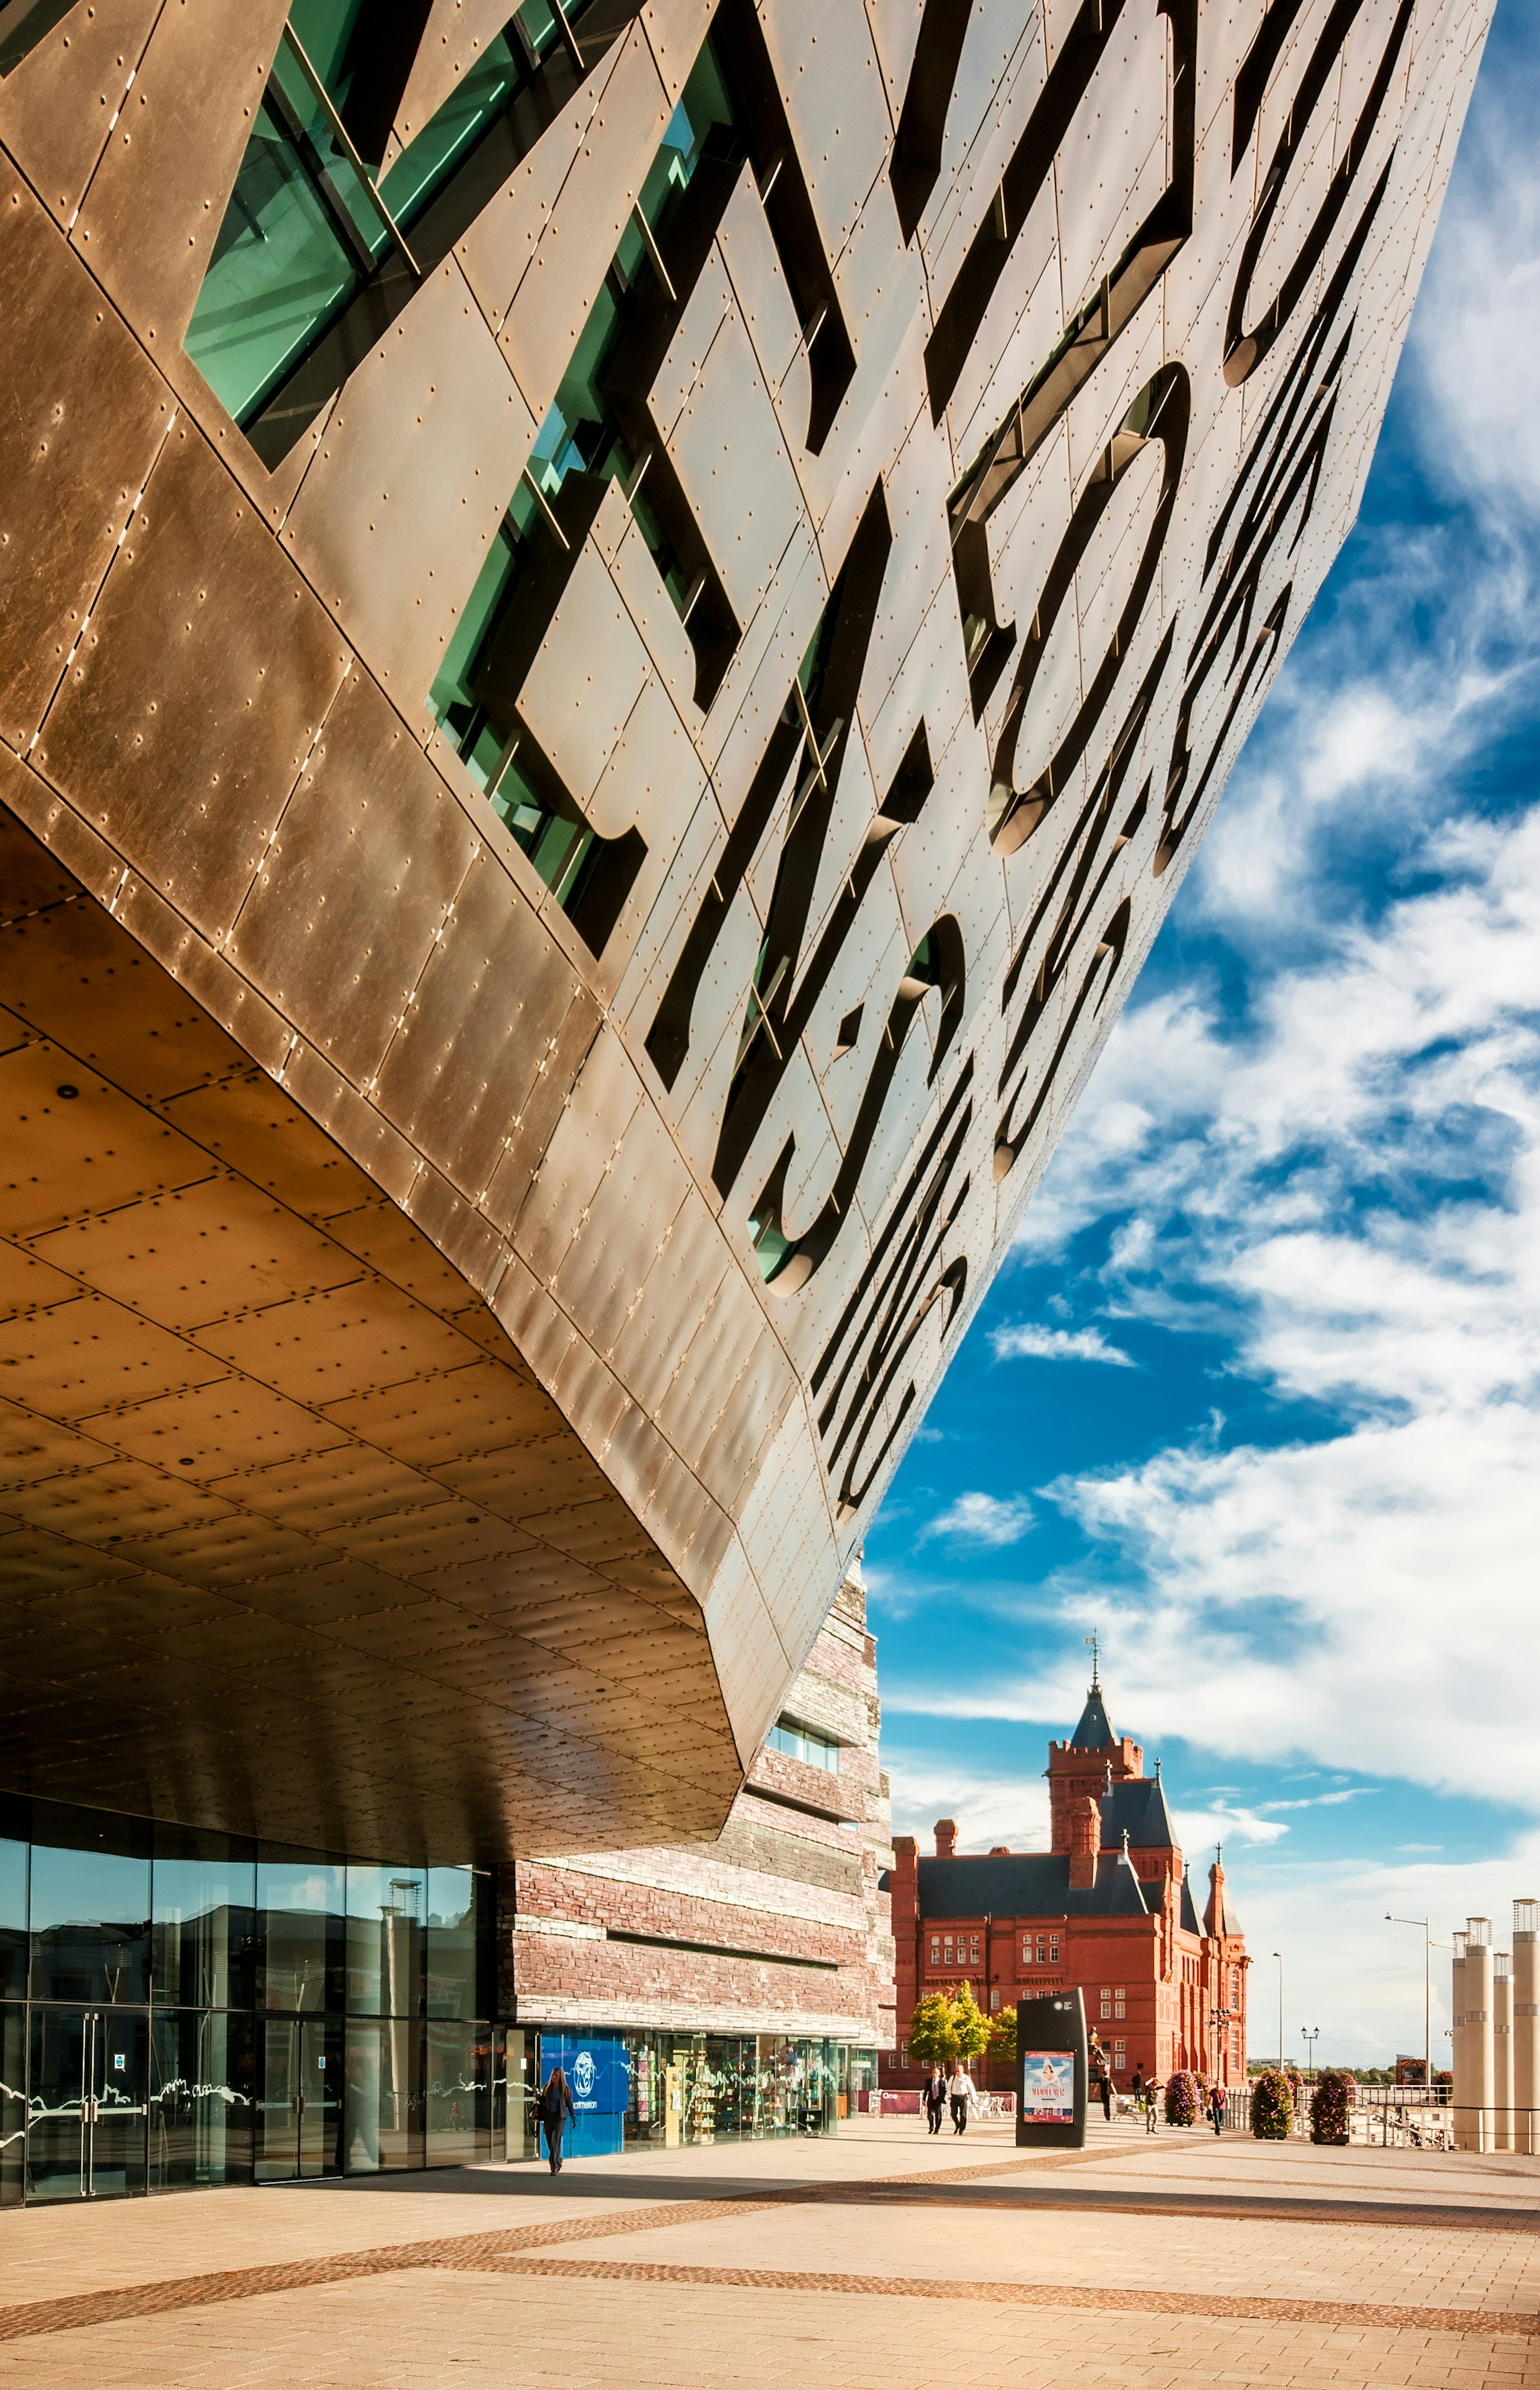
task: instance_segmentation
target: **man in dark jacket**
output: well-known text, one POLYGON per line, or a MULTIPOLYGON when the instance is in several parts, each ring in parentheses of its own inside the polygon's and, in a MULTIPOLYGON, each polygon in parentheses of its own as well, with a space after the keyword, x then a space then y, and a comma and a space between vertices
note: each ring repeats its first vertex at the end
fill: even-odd
POLYGON ((947 2085, 939 2063, 933 2063, 924 2087, 924 2102, 929 2132, 933 2136, 940 2133, 947 2104, 947 2085))
POLYGON ((553 2068, 541 2097, 538 2114, 545 2131, 550 2172, 553 2177, 560 2172, 562 2165, 562 2143, 566 2122, 575 2114, 572 2099, 563 2068, 553 2068))

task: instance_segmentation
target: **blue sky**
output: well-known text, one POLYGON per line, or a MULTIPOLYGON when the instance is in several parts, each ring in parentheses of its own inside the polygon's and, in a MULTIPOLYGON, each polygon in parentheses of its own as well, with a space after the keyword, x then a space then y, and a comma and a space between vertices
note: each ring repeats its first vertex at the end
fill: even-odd
MULTIPOLYGON (((896 1827, 921 1834, 952 1813, 969 1849, 1046 1842, 1045 1744, 1079 1714, 1095 1625, 1114 1725, 1161 1754, 1197 1885, 1219 1838, 1254 1957, 1252 2054, 1277 2046, 1278 1950, 1283 1953, 1285 2041, 1319 2024, 1318 2057, 1366 2065, 1422 2046, 1421 1937, 1383 1919, 1431 1915, 1443 1942, 1468 1914, 1491 1914, 1505 1947, 1512 1897, 1540 1894, 1540 1780, 1533 1729, 1540 1574, 1540 12, 1502 0, 1359 520, 1283 671, 1136 988, 1002 1269, 899 1472, 866 1546, 896 1827)), ((1435 1953, 1435 2048, 1447 2023, 1447 1951, 1435 1953)))

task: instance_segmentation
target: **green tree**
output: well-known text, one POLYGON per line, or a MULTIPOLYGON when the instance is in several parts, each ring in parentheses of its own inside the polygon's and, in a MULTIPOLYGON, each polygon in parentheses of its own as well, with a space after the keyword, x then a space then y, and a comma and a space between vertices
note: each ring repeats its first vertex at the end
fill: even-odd
POLYGON ((925 2066, 975 2059, 990 2045, 991 2022, 979 2009, 967 1981, 953 1989, 930 1994, 918 2002, 911 2018, 907 2038, 911 2059, 925 2066))
POLYGON ((1001 2010, 992 2021, 993 2028, 990 2049, 990 2055, 1014 2064, 1017 2054, 1017 2010, 1013 2005, 1001 2010))

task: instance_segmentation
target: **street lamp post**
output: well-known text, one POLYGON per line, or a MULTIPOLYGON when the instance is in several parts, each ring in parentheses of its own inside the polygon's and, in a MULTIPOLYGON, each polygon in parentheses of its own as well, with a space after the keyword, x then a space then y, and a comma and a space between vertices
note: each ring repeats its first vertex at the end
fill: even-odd
POLYGON ((1278 2068, 1281 2073, 1284 2065, 1284 1993, 1283 1962, 1281 1953, 1275 1951, 1273 1955, 1278 1963, 1278 2068))
POLYGON ((1313 2078, 1313 2061, 1314 2046, 1319 2036, 1320 2027, 1305 2028, 1301 2026, 1302 2037, 1305 2040, 1307 2047, 1307 2078, 1313 2078))
POLYGON ((1431 1945, 1429 1918, 1418 1921, 1394 1917, 1387 1911, 1386 1921, 1399 1922, 1420 1927, 1425 1936, 1425 2068, 1424 2080, 1425 2089, 1431 2094, 1431 1945))

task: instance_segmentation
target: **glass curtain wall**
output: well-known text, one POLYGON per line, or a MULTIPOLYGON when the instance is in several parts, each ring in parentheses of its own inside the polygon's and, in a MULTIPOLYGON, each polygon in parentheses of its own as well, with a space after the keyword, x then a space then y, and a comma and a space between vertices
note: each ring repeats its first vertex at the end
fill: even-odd
POLYGON ((329 1856, 44 1804, 0 1799, 0 2205, 464 2163, 505 2153, 508 2037, 485 2018, 493 1978, 491 1877, 468 1870, 346 1863, 329 1856))

